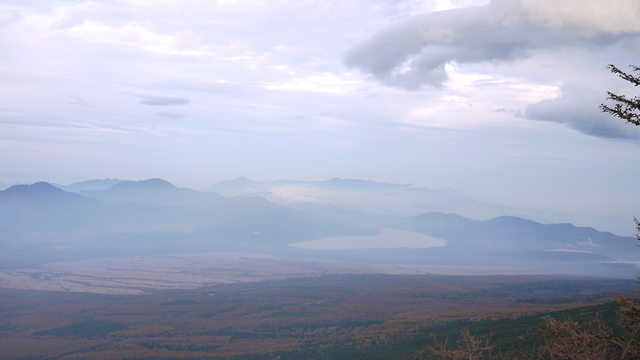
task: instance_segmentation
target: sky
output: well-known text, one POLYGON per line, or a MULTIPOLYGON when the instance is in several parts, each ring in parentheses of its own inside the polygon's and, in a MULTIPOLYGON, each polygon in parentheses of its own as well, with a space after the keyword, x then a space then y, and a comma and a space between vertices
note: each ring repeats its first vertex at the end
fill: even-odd
POLYGON ((242 176, 257 180, 324 180, 336 177, 416 185, 434 189, 453 188, 481 201, 586 215, 640 216, 638 179, 640 175, 640 129, 598 111, 608 91, 635 97, 640 91, 607 70, 608 63, 627 71, 630 64, 640 65, 640 3, 636 0, 228 0, 129 0, 73 1, 0 0, 0 172, 22 172, 89 179, 112 178, 135 180, 160 177, 180 186, 198 188, 242 176))

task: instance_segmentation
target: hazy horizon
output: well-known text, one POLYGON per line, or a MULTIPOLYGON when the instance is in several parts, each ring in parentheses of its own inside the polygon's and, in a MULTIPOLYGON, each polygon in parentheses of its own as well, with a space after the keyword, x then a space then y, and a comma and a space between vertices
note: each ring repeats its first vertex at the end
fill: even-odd
MULTIPOLYGON (((610 64, 640 80, 640 0, 57 0, 1 0, 0 5, 0 283, 3 321, 0 325, 0 358, 163 358, 324 359, 435 358, 462 336, 465 345, 494 358, 550 352, 579 335, 596 337, 590 349, 599 354, 640 352, 640 345, 573 327, 593 313, 599 332, 618 315, 624 324, 639 324, 637 222, 640 217, 640 128, 601 111, 615 105, 608 92, 639 100, 640 88, 611 71, 610 64), (565 340, 557 326, 574 329, 565 340)), ((629 325, 629 340, 638 328, 629 325)))
MULTIPOLYGON (((295 209, 314 212, 323 207, 328 211, 333 207, 344 210, 361 212, 374 215, 414 216, 432 212, 456 214, 475 220, 486 220, 502 216, 514 216, 546 224, 568 223, 583 227, 589 227, 623 236, 631 236, 635 234, 635 227, 631 215, 624 213, 615 214, 605 212, 582 215, 578 213, 562 212, 547 208, 520 208, 498 203, 480 201, 469 195, 451 188, 439 189, 432 189, 406 184, 394 184, 362 179, 343 179, 337 178, 308 181, 292 179, 280 179, 273 181, 258 181, 244 177, 214 183, 196 191, 213 192, 227 197, 240 196, 258 196, 295 209)), ((23 173, 0 173, 0 190, 19 184, 30 184, 42 181, 47 182, 68 191, 102 200, 115 201, 108 196, 104 198, 97 194, 91 195, 91 191, 96 190, 100 193, 118 182, 144 183, 156 180, 178 188, 189 189, 159 178, 136 180, 111 178, 86 180, 81 178, 48 176, 23 173)), ((144 196, 135 201, 153 201, 155 194, 150 197, 144 196)), ((167 200, 158 204, 166 204, 172 201, 167 200)), ((124 199, 128 199, 131 194, 126 194, 124 199)))
POLYGON ((246 176, 257 181, 289 180, 362 179, 436 189, 453 188, 481 202, 524 208, 547 209, 584 216, 597 214, 631 218, 635 213, 640 192, 634 181, 638 175, 640 129, 599 112, 608 90, 633 95, 637 91, 606 69, 611 62, 626 71, 638 58, 640 26, 638 3, 630 0, 569 2, 508 0, 359 1, 321 0, 301 3, 286 0, 197 2, 188 6, 169 1, 164 5, 135 1, 66 2, 11 1, 0 3, 0 39, 5 55, 0 58, 0 125, 1 129, 0 164, 2 171, 88 179, 116 178, 137 180, 160 177, 180 186, 200 189, 220 181, 246 176))

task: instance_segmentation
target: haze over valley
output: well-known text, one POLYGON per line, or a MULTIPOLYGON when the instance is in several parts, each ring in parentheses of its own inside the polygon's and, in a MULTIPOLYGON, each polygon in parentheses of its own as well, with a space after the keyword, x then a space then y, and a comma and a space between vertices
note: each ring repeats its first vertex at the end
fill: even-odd
POLYGON ((0 359, 87 359, 354 360, 486 358, 532 360, 570 358, 608 360, 640 355, 640 247, 640 150, 640 0, 99 0, 30 1, 2 0, 0 8, 0 359))
MULTIPOLYGON (((271 262, 262 263, 264 276, 249 275, 231 280, 225 274, 203 281, 201 285, 232 281, 259 281, 279 277, 341 273, 337 268, 344 268, 346 273, 389 273, 389 266, 399 266, 398 273, 487 274, 554 274, 630 277, 637 271, 634 237, 623 237, 589 227, 577 227, 569 223, 545 224, 514 216, 503 215, 485 220, 475 220, 454 213, 430 212, 409 216, 394 213, 393 204, 407 203, 406 213, 424 205, 425 199, 435 200, 429 206, 463 207, 469 202, 481 208, 493 208, 489 205, 471 201, 452 190, 438 191, 370 181, 337 179, 307 183, 298 181, 258 182, 243 178, 211 185, 226 195, 177 187, 163 179, 156 179, 129 181, 113 179, 95 180, 55 186, 45 182, 11 186, 0 193, 0 226, 3 236, 1 262, 5 286, 30 287, 11 277, 30 276, 26 268, 45 266, 46 272, 56 268, 73 269, 74 260, 83 269, 87 260, 99 261, 104 271, 109 268, 109 261, 120 263, 126 259, 138 264, 137 257, 169 260, 176 255, 185 271, 190 271, 189 259, 208 253, 215 259, 226 254, 247 254, 248 258, 266 256, 271 262), (285 264, 310 262, 313 272, 279 271, 276 258, 285 264), (392 204, 384 215, 385 204, 392 204)), ((236 271, 254 267, 258 264, 238 262, 236 271)), ((140 265, 142 279, 149 274, 149 265, 140 265)), ((41 281, 30 281, 33 287, 43 286, 41 281)), ((211 269, 217 268, 217 261, 212 259, 211 269)), ((47 279, 52 282, 56 275, 48 275, 47 279)), ((100 277, 116 277, 104 273, 100 277)))

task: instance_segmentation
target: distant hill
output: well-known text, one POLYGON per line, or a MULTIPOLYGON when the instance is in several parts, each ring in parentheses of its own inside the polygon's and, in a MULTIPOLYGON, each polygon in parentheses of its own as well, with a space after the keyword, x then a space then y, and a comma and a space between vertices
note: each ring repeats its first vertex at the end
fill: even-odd
POLYGON ((126 180, 114 179, 96 179, 94 180, 89 180, 66 185, 52 184, 55 186, 69 192, 89 191, 94 190, 104 190, 118 183, 125 181, 126 180))
POLYGON ((634 264, 640 252, 633 237, 622 237, 588 227, 577 227, 571 224, 544 224, 512 216, 503 216, 483 221, 473 220, 459 215, 434 212, 408 217, 370 214, 338 208, 309 208, 309 212, 296 210, 259 197, 226 198, 218 194, 178 188, 160 178, 141 181, 122 181, 104 190, 80 191, 83 195, 64 191, 44 182, 27 185, 17 185, 0 192, 0 266, 11 267, 55 261, 96 257, 141 255, 178 252, 223 251, 266 252, 278 255, 314 257, 388 263, 532 267, 552 271, 607 275, 633 274, 638 271, 634 264), (289 244, 328 237, 360 235, 373 236, 379 234, 382 227, 421 233, 448 241, 444 247, 419 249, 313 250, 292 248, 289 244))
POLYGON ((571 224, 541 224, 533 221, 511 216, 503 216, 483 221, 477 221, 464 218, 454 214, 431 213, 419 216, 406 218, 400 226, 408 230, 420 232, 452 241, 461 246, 469 249, 536 250, 574 252, 588 252, 630 260, 637 258, 633 252, 635 243, 633 237, 622 237, 606 232, 601 232, 589 227, 577 227, 571 224))
POLYGON ((141 181, 120 181, 104 190, 79 191, 80 195, 108 202, 131 203, 140 203, 166 206, 207 207, 215 206, 228 200, 217 193, 206 193, 184 188, 179 188, 172 184, 162 179, 155 178, 141 181))
MULTIPOLYGON (((66 192, 45 182, 39 182, 31 185, 15 185, 6 190, 0 192, 0 244, 7 246, 15 246, 22 241, 27 233, 36 234, 44 232, 66 232, 95 227, 95 218, 102 216, 101 202, 73 193, 66 192)), ((42 241, 47 244, 50 240, 45 237, 42 241)), ((10 252, 9 248, 4 250, 10 252)))
POLYGON ((260 182, 249 179, 245 177, 241 177, 231 180, 218 182, 206 188, 205 191, 218 192, 225 194, 242 195, 246 195, 255 192, 267 191, 271 188, 278 186, 309 186, 328 187, 337 189, 356 190, 375 190, 386 189, 409 188, 410 184, 403 185, 378 182, 367 180, 358 180, 334 178, 329 180, 319 181, 278 180, 271 182, 260 182))
POLYGON ((77 205, 94 204, 95 201, 74 193, 66 192, 46 182, 39 182, 29 185, 15 185, 3 191, 0 191, 0 205, 5 206, 10 205, 18 207, 29 204, 68 205, 77 205))
POLYGON ((30 184, 38 182, 44 182, 64 184, 70 184, 72 183, 87 180, 78 177, 62 176, 35 175, 27 173, 21 172, 6 172, 4 173, 0 173, 0 182, 13 185, 20 184, 30 184))
POLYGON ((255 181, 242 176, 236 179, 215 183, 204 190, 208 192, 216 192, 224 196, 261 196, 277 203, 299 209, 314 209, 322 213, 322 205, 330 210, 340 208, 351 211, 359 211, 374 215, 386 215, 409 216, 434 212, 453 213, 470 218, 485 220, 505 215, 517 217, 543 223, 571 223, 614 232, 620 234, 631 235, 633 230, 632 222, 627 218, 600 215, 580 216, 560 213, 549 209, 515 208, 502 204, 492 204, 481 202, 452 189, 432 189, 405 184, 398 184, 356 179, 345 179, 337 178, 321 181, 299 181, 295 180, 255 181))
POLYGON ((267 190, 269 186, 268 183, 255 181, 244 177, 239 177, 232 180, 218 182, 204 189, 207 192, 214 192, 219 193, 225 196, 250 196, 267 190))
POLYGON ((14 186, 0 193, 0 267, 15 267, 40 264, 46 262, 99 257, 127 256, 179 252, 216 251, 244 251, 276 247, 302 240, 310 240, 330 236, 378 234, 378 229, 356 227, 337 223, 285 207, 257 197, 233 199, 215 203, 207 202, 205 206, 176 206, 180 200, 191 205, 196 201, 218 200, 219 195, 202 193, 186 189, 180 189, 162 180, 154 179, 150 181, 120 183, 109 189, 109 195, 120 196, 120 200, 141 199, 147 201, 153 196, 160 198, 156 202, 168 202, 172 206, 166 206, 129 202, 107 202, 64 191, 47 183, 14 186))
POLYGON ((364 228, 352 225, 338 223, 320 218, 314 215, 294 210, 274 203, 260 197, 250 197, 231 202, 227 202, 215 207, 205 210, 206 215, 195 229, 196 232, 209 234, 217 238, 235 241, 243 241, 247 243, 262 246, 284 245, 296 242, 334 236, 365 235, 376 235, 381 232, 374 228, 364 228))
POLYGON ((252 180, 246 177, 239 177, 232 180, 218 182, 210 186, 207 190, 210 190, 211 188, 220 187, 236 188, 247 187, 259 187, 263 183, 256 181, 252 180))
POLYGON ((421 233, 446 240, 447 244, 443 247, 416 249, 397 248, 393 249, 333 250, 315 250, 323 256, 350 261, 364 261, 378 263, 497 266, 526 267, 532 271, 566 273, 577 275, 590 275, 631 277, 640 270, 636 262, 640 251, 636 246, 637 240, 633 237, 622 237, 606 232, 601 232, 589 227, 577 227, 571 224, 543 224, 521 218, 505 216, 483 221, 469 219, 456 214, 430 213, 410 217, 390 216, 379 216, 340 209, 329 210, 323 207, 322 210, 312 209, 318 215, 341 223, 367 227, 377 226, 421 233))

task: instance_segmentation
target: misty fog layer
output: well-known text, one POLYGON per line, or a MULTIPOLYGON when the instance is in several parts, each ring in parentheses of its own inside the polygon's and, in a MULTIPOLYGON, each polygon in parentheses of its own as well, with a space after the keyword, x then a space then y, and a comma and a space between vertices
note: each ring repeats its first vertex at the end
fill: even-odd
MULTIPOLYGON (((102 189, 97 180, 87 183, 91 190, 72 185, 79 193, 68 192, 45 182, 13 186, 0 193, 1 266, 6 269, 33 266, 56 262, 91 259, 173 254, 226 252, 263 254, 283 258, 302 258, 377 264, 390 264, 527 268, 530 273, 556 273, 630 277, 637 266, 634 239, 571 224, 544 224, 514 216, 500 216, 486 220, 476 220, 452 213, 428 212, 415 216, 388 215, 347 208, 348 202, 332 205, 331 198, 336 190, 346 198, 357 199, 368 193, 389 195, 387 188, 421 194, 429 191, 398 185, 370 182, 331 180, 332 186, 313 184, 316 194, 312 201, 305 203, 300 198, 294 203, 277 204, 259 195, 255 187, 231 197, 177 187, 160 178, 141 181, 107 181, 102 189), (316 202, 322 193, 330 195, 324 204, 316 202)), ((262 191, 262 195, 272 198, 279 188, 274 192, 262 191)))

